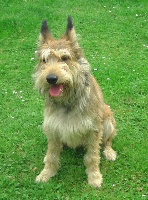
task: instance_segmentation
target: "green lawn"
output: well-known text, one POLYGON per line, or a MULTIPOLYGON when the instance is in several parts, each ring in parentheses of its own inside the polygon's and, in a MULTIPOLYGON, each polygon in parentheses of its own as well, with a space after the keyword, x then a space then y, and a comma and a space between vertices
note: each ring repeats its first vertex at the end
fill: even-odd
POLYGON ((148 145, 147 117, 146 113, 148 98, 147 99, 148 85, 148 20, 147 16, 148 6, 147 0, 125 0, 121 1, 109 0, 46 0, 42 1, 36 0, 2 0, 0 3, 1 10, 0 29, 1 34, 0 65, 0 86, 1 90, 0 103, 1 120, 0 127, 0 199, 5 200, 51 200, 119 200, 144 200, 148 199, 148 186, 147 182, 148 166, 148 145), (114 111, 118 128, 118 136, 113 144, 118 153, 118 160, 115 162, 108 162, 102 156, 101 165, 101 170, 104 177, 103 187, 97 190, 87 185, 85 170, 83 163, 83 151, 66 148, 61 157, 62 167, 57 175, 46 184, 35 184, 35 177, 39 173, 43 166, 42 160, 46 150, 47 141, 45 137, 42 133, 42 128, 44 100, 33 88, 33 83, 31 75, 37 62, 34 53, 37 47, 37 42, 42 20, 46 18, 48 20, 53 33, 58 37, 65 32, 68 14, 73 16, 77 32, 80 36, 80 42, 92 67, 93 72, 100 84, 103 90, 106 102, 110 104, 114 111))

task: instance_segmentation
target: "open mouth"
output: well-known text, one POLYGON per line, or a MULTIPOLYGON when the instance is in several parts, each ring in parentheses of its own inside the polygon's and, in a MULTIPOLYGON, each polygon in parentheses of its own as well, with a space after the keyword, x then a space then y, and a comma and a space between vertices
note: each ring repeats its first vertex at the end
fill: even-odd
POLYGON ((55 84, 51 85, 51 86, 49 90, 50 95, 53 97, 58 97, 62 95, 64 87, 63 84, 55 84))

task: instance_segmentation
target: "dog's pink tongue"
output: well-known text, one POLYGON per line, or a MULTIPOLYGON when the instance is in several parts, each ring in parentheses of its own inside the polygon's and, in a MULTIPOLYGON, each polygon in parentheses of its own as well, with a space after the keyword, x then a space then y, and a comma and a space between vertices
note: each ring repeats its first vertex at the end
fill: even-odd
POLYGON ((50 91, 49 91, 51 96, 56 97, 60 96, 63 90, 63 85, 61 84, 57 85, 53 85, 50 87, 50 91))

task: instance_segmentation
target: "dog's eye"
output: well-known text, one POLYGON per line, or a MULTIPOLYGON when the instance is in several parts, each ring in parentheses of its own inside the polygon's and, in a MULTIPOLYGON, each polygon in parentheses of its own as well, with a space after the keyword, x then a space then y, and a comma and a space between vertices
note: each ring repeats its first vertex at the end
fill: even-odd
POLYGON ((44 62, 42 63, 46 63, 46 61, 44 57, 42 61, 44 62))
POLYGON ((62 61, 65 62, 69 60, 69 57, 65 55, 64 54, 61 58, 62 61))

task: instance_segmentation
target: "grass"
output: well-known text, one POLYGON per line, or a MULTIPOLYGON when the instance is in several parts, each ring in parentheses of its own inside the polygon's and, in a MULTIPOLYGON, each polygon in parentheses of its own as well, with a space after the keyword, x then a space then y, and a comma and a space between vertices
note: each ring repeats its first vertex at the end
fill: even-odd
POLYGON ((76 200, 95 199, 106 200, 118 200, 129 199, 133 200, 148 199, 148 193, 147 174, 148 170, 147 149, 147 84, 147 65, 148 61, 147 56, 148 43, 147 22, 146 14, 148 7, 147 1, 130 0, 120 1, 95 0, 75 1, 48 0, 40 1, 36 0, 10 1, 6 0, 1 2, 1 59, 0 75, 1 99, 0 109, 1 115, 0 142, 0 160, 1 164, 0 169, 1 173, 0 184, 0 199, 47 200, 76 200), (33 59, 40 27, 42 19, 48 19, 52 32, 58 37, 65 32, 66 23, 66 19, 69 14, 73 16, 77 30, 81 38, 80 42, 85 51, 87 57, 92 66, 92 70, 97 79, 102 87, 106 102, 109 102, 115 113, 118 129, 118 136, 114 143, 114 147, 118 152, 118 160, 115 162, 109 162, 102 158, 101 163, 101 170, 104 177, 104 185, 98 190, 87 185, 85 170, 83 163, 83 152, 81 150, 72 150, 67 148, 62 154, 62 167, 56 177, 46 184, 36 184, 34 180, 36 176, 43 167, 42 160, 46 150, 46 139, 42 132, 41 125, 42 127, 44 101, 37 92, 33 90, 33 83, 31 77, 34 67, 38 61, 33 59))

